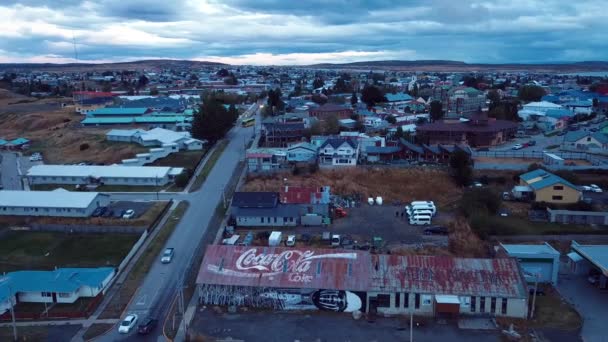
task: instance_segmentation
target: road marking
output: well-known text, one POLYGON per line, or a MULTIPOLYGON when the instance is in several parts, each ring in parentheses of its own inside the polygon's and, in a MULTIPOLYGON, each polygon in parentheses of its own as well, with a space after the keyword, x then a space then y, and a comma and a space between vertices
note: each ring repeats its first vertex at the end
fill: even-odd
POLYGON ((136 303, 136 305, 145 305, 146 303, 147 298, 147 294, 143 294, 145 295, 142 295, 136 303))

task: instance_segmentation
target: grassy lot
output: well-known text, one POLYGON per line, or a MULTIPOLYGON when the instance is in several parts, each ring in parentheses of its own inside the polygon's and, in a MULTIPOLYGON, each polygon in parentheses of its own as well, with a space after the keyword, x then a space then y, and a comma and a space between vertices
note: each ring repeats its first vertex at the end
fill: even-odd
POLYGON ((193 151, 184 151, 176 153, 171 154, 164 158, 157 160, 149 165, 156 166, 181 167, 192 170, 194 170, 197 166, 206 153, 206 149, 201 150, 193 151))
POLYGON ((530 326, 538 328, 552 328, 566 330, 571 330, 580 328, 583 322, 581 317, 571 305, 563 300, 555 290, 549 289, 551 290, 546 291, 547 296, 537 296, 536 301, 535 317, 530 322, 530 326))
MULTIPOLYGON (((103 185, 98 187, 93 191, 100 192, 154 192, 163 190, 166 186, 146 186, 138 185, 140 186, 118 185, 103 185)), ((77 191, 75 185, 65 184, 38 184, 29 186, 31 190, 46 191, 54 190, 58 188, 62 188, 69 191, 77 191)))
POLYGON ((69 191, 77 191, 75 185, 67 184, 36 184, 34 185, 30 185, 30 190, 37 191, 51 191, 60 188, 62 188, 69 191))
POLYGON ((164 226, 159 228, 160 230, 158 234, 148 246, 127 277, 119 290, 119 294, 114 295, 104 311, 101 313, 100 318, 119 318, 147 273, 150 269, 155 259, 157 258, 168 239, 181 219, 188 206, 188 202, 181 202, 173 212, 164 226))
POLYGON ((118 265, 140 236, 136 234, 73 234, 53 232, 9 231, 0 240, 0 273, 24 269, 37 270, 49 270, 58 267, 99 267, 109 265, 118 265))
POLYGON ((215 149, 212 154, 206 162, 201 171, 196 178, 192 186, 191 191, 195 191, 199 190, 213 168, 217 161, 219 159, 227 145, 228 145, 229 141, 223 140, 217 144, 215 149))
POLYGON ((104 323, 95 323, 90 326, 87 330, 83 336, 83 339, 86 341, 93 339, 93 338, 103 334, 108 331, 114 327, 114 324, 104 323))
POLYGON ((471 218, 470 222, 472 229, 482 237, 489 235, 548 235, 571 234, 608 234, 608 230, 596 228, 586 225, 561 224, 546 222, 532 222, 525 218, 476 215, 471 218))

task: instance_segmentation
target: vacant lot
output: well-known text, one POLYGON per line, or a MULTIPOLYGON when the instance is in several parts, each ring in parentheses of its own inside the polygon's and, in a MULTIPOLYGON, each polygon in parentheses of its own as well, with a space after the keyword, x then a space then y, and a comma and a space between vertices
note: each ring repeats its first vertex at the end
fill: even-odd
POLYGON ((200 161, 206 153, 205 149, 201 150, 195 151, 184 151, 176 153, 171 154, 164 158, 155 161, 155 162, 149 165, 153 166, 157 166, 180 167, 188 169, 194 171, 200 161))
POLYGON ((364 201, 369 197, 381 196, 387 204, 394 202, 399 202, 403 203, 415 200, 433 200, 440 207, 447 207, 458 201, 463 191, 454 185, 446 171, 417 168, 406 169, 378 168, 371 169, 363 168, 347 168, 349 169, 321 170, 311 175, 303 176, 295 176, 288 173, 282 173, 268 176, 252 177, 248 178, 243 191, 279 191, 284 184, 298 186, 331 186, 332 194, 343 196, 359 196, 364 201))
POLYGON ((7 231, 0 240, 0 273, 18 270, 49 270, 58 267, 90 267, 115 266, 119 264, 140 236, 136 234, 77 234, 46 232, 18 231, 7 231))

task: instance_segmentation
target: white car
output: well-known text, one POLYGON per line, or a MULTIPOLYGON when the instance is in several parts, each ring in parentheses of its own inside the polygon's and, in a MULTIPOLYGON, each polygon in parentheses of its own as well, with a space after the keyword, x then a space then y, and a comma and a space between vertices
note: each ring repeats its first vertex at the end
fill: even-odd
POLYGON ((294 235, 289 235, 286 240, 285 245, 288 246, 292 247, 295 246, 296 238, 296 236, 294 235))
POLYGON ((523 148, 523 145, 521 144, 516 144, 511 148, 514 150, 519 150, 523 148))
POLYGON ((594 186, 596 187, 592 186, 591 187, 591 191, 597 193, 602 193, 603 191, 600 187, 594 186))
POLYGON ((135 215, 135 211, 131 209, 127 209, 122 216, 123 219, 130 219, 134 217, 135 215))
POLYGON ((580 186, 580 189, 584 191, 590 191, 593 189, 589 186, 580 186))
POLYGON ((119 334, 120 333, 129 333, 131 330, 136 324, 138 319, 138 315, 136 314, 130 314, 125 317, 125 318, 121 323, 118 329, 119 334))
POLYGON ((163 253, 161 259, 161 263, 166 264, 166 263, 170 263, 172 261, 174 254, 174 248, 166 248, 163 253))

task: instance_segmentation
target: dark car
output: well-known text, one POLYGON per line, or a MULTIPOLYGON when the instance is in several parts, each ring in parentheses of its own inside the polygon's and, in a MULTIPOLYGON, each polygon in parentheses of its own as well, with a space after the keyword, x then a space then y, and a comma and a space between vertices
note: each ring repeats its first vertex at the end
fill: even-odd
POLYGON ((139 324, 138 329, 138 333, 141 334, 147 334, 154 330, 158 323, 158 320, 153 318, 148 318, 144 320, 143 320, 141 324, 139 324))
POLYGON ((531 140, 527 142, 527 145, 530 146, 534 146, 536 145, 536 141, 535 140, 531 140))
POLYGON ((448 230, 447 227, 439 226, 435 226, 431 227, 424 229, 424 234, 427 235, 446 235, 448 234, 448 230))
POLYGON ((103 215, 106 212, 107 208, 108 207, 97 207, 93 212, 91 216, 94 217, 99 217, 103 215))
POLYGON ((111 209, 107 209, 101 216, 102 217, 112 217, 114 213, 115 212, 111 209))

